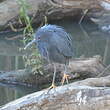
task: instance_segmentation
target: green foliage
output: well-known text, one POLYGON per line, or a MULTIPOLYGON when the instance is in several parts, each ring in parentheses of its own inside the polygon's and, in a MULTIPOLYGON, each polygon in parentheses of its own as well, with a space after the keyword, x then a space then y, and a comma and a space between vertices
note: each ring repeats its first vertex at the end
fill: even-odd
MULTIPOLYGON (((25 27, 23 32, 24 36, 28 36, 31 37, 32 36, 34 32, 31 24, 32 23, 32 19, 28 16, 28 9, 31 7, 27 4, 26 0, 18 0, 18 3, 20 7, 19 16, 20 14, 20 21, 23 23, 25 23, 23 24, 27 26, 25 27)), ((26 40, 26 39, 25 38, 25 40, 26 40)), ((27 38, 27 40, 28 40, 28 39, 27 38)), ((29 40, 30 40, 30 39, 29 38, 29 40)))
POLYGON ((39 54, 38 50, 37 50, 32 47, 33 48, 32 52, 33 50, 32 54, 26 57, 27 56, 24 57, 25 63, 25 67, 31 69, 32 73, 34 74, 38 74, 43 75, 43 71, 42 64, 43 66, 43 61, 40 54, 39 54))
MULTIPOLYGON (((30 41, 31 39, 32 41, 32 36, 34 35, 34 31, 32 27, 32 17, 31 19, 28 15, 28 12, 27 12, 30 7, 27 3, 26 0, 17 0, 20 7, 19 16, 20 14, 20 21, 23 23, 25 23, 24 31, 23 32, 24 37, 23 41, 26 46, 26 43, 30 41)), ((42 69, 42 60, 40 55, 37 49, 36 51, 33 46, 31 49, 32 52, 30 53, 33 53, 28 56, 24 56, 25 63, 25 67, 28 68, 30 68, 32 72, 32 73, 36 74, 34 73, 38 73, 43 74, 42 69)))

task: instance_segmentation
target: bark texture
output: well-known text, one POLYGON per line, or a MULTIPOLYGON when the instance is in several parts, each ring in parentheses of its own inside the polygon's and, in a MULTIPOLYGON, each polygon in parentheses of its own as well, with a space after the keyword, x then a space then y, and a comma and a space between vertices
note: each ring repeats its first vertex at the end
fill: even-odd
POLYGON ((108 77, 94 78, 91 79, 91 78, 77 82, 73 83, 63 86, 58 87, 49 91, 47 90, 43 90, 26 96, 14 101, 9 103, 2 107, 1 106, 1 110, 109 110, 110 108, 110 88, 105 86, 110 86, 110 76, 106 76, 108 77), (95 87, 98 85, 94 85, 94 83, 97 79, 97 84, 102 87, 95 87))
MULTIPOLYGON (((27 2, 30 6, 29 11, 28 9, 28 14, 31 16, 33 16, 33 23, 39 24, 40 23, 44 21, 44 16, 47 16, 47 18, 52 20, 53 19, 60 19, 66 17, 78 17, 81 13, 82 11, 80 10, 85 10, 85 9, 89 10, 90 13, 88 13, 89 16, 91 12, 92 16, 94 13, 95 12, 91 10, 98 10, 99 13, 101 9, 101 7, 99 1, 95 0, 27 0, 27 2)), ((20 8, 17 2, 17 0, 6 0, 0 3, 0 26, 5 26, 4 28, 8 27, 10 23, 13 24, 14 27, 18 28, 23 26, 23 24, 20 24, 18 17, 19 13, 19 8, 20 8)), ((3 29, 3 27, 0 28, 3 29)))
MULTIPOLYGON (((68 66, 68 74, 69 74, 71 79, 83 79, 92 77, 96 77, 102 75, 100 76, 105 76, 109 75, 109 71, 108 70, 106 71, 102 74, 100 74, 104 71, 105 67, 102 62, 100 57, 98 55, 97 57, 89 58, 81 58, 73 60, 72 60, 68 66)), ((43 75, 37 74, 36 75, 32 73, 31 72, 31 71, 24 69, 26 70, 20 70, 7 72, 1 71, 0 74, 0 81, 2 82, 16 84, 20 84, 24 83, 29 84, 37 84, 35 85, 46 84, 51 83, 51 82, 53 75, 53 66, 51 65, 46 65, 48 66, 44 67, 44 73, 43 75)), ((64 65, 57 64, 57 69, 56 82, 58 81, 60 82, 62 78, 64 71, 64 65)))

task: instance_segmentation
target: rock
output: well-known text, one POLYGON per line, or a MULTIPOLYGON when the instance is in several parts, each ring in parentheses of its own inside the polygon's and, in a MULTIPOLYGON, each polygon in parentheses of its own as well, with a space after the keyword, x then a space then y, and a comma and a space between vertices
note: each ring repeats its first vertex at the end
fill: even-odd
POLYGON ((105 86, 110 86, 110 76, 106 77, 97 78, 89 78, 85 80, 80 81, 63 86, 57 87, 55 89, 51 89, 50 92, 48 89, 33 93, 16 100, 9 103, 0 108, 0 110, 69 110, 67 109, 72 110, 109 110, 110 108, 110 88, 105 86), (102 86, 100 87, 96 87, 97 85, 102 86), (94 83, 95 82, 98 84, 94 85, 94 83))

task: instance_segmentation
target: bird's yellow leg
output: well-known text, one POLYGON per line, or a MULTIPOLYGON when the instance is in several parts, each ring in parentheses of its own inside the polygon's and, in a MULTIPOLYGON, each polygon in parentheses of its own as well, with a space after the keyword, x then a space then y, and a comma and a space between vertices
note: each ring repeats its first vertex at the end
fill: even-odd
POLYGON ((52 84, 49 88, 49 90, 53 88, 56 88, 55 83, 56 70, 56 67, 54 63, 54 73, 53 77, 52 84))
POLYGON ((51 86, 49 87, 47 92, 48 94, 51 89, 55 89, 56 87, 54 83, 52 82, 51 86))
POLYGON ((52 84, 49 88, 49 89, 56 88, 55 84, 53 82, 52 84))
POLYGON ((61 83, 63 85, 66 79, 66 81, 68 85, 68 81, 69 75, 68 75, 64 73, 61 83))

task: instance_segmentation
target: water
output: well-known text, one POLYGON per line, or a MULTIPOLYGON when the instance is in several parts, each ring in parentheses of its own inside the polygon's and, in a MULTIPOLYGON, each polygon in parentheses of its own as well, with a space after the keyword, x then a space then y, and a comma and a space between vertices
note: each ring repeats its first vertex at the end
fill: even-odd
MULTIPOLYGON (((73 37, 72 38, 74 49, 75 57, 82 57, 80 56, 87 57, 92 57, 96 55, 101 55, 103 59, 104 64, 110 64, 110 50, 109 52, 110 44, 110 35, 102 32, 99 30, 98 30, 97 26, 90 22, 84 22, 81 26, 76 23, 73 22, 73 20, 63 20, 61 21, 55 21, 50 23, 53 24, 57 24, 64 27, 73 37)), ((20 52, 19 49, 20 48, 24 47, 24 44, 23 46, 22 42, 14 40, 6 40, 7 37, 14 36, 19 33, 15 33, 9 32, 11 33, 0 34, 0 71, 8 71, 20 69, 24 69, 24 64, 23 57, 21 57, 25 54, 24 52, 20 52)), ((6 104, 8 102, 12 100, 16 99, 25 95, 33 92, 38 90, 37 88, 22 86, 8 85, 4 84, 0 84, 0 105, 6 104)))
POLYGON ((22 56, 25 54, 20 52, 19 53, 19 48, 23 47, 23 45, 19 42, 15 41, 11 41, 3 39, 0 39, 0 70, 7 71, 19 69, 23 69, 24 68, 24 64, 22 56))
POLYGON ((27 94, 37 91, 37 88, 28 87, 24 86, 22 86, 16 85, 18 86, 13 85, 9 85, 0 83, 0 106, 1 106, 9 102, 21 97, 27 94))

